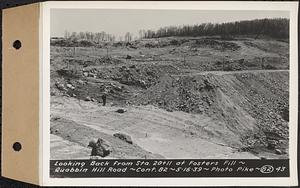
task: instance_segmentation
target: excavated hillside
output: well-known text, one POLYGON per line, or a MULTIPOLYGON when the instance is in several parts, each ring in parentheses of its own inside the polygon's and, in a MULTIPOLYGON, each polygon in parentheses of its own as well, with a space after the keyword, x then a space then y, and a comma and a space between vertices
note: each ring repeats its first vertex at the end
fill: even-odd
POLYGON ((218 120, 222 128, 214 132, 215 135, 224 136, 224 140, 229 139, 228 144, 235 146, 240 142, 231 143, 232 138, 237 137, 241 139, 241 143, 250 149, 254 149, 255 145, 262 144, 271 148, 274 141, 279 148, 287 144, 288 132, 288 99, 289 93, 288 81, 289 75, 288 71, 242 71, 240 72, 217 72, 178 76, 165 76, 155 85, 132 100, 134 104, 151 104, 170 111, 181 111, 196 114, 203 114, 218 120), (228 138, 222 129, 228 129, 232 134, 228 138), (283 142, 279 147, 278 141, 283 142))
POLYGON ((120 43, 108 44, 104 47, 60 47, 56 46, 51 48, 51 138, 53 142, 51 152, 52 158, 88 158, 90 150, 86 147, 91 139, 102 138, 112 146, 113 152, 105 158, 260 158, 288 158, 289 116, 289 96, 288 43, 269 39, 254 40, 250 38, 242 38, 231 41, 224 41, 213 38, 166 38, 159 41, 147 39, 126 44, 120 43), (114 136, 117 132, 131 137, 133 144, 129 144, 123 140, 114 136), (105 93, 107 97, 107 105, 102 107, 102 97, 105 93), (107 46, 111 46, 108 54, 107 46), (58 153, 69 153, 64 155, 58 153))

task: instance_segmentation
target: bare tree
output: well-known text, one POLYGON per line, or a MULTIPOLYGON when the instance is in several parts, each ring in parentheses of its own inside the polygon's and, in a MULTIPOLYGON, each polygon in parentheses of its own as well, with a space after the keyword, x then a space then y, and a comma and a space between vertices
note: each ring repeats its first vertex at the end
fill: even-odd
POLYGON ((65 39, 69 39, 70 37, 70 32, 66 30, 64 34, 65 39))
POLYGON ((124 37, 126 42, 128 42, 132 41, 132 34, 130 32, 126 32, 125 36, 124 37))

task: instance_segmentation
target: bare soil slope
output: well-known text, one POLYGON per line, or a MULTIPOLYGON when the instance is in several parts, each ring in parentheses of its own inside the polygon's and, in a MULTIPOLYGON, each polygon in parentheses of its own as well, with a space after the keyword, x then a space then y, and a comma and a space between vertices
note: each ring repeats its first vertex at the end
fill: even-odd
POLYGON ((107 158, 256 158, 260 157, 273 158, 286 158, 288 149, 288 101, 289 91, 288 82, 289 78, 288 65, 288 43, 269 39, 262 39, 240 38, 229 41, 224 41, 217 38, 171 38, 150 39, 128 43, 108 43, 98 47, 65 47, 51 46, 51 124, 52 140, 51 158, 87 158, 86 151, 89 140, 101 137, 110 143, 114 150, 107 158), (129 144, 112 135, 119 132, 131 136, 134 144, 129 144), (62 146, 73 148, 83 147, 69 155, 59 155, 60 151, 68 150, 62 146), (108 106, 102 106, 102 98, 103 93, 107 93, 108 106), (117 113, 117 109, 122 109, 125 113, 117 113))

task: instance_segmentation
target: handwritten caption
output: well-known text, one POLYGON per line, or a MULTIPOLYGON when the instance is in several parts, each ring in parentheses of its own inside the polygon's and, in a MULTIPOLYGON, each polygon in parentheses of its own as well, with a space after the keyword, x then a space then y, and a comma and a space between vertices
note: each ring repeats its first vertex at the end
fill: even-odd
POLYGON ((131 177, 140 177, 138 176, 155 177, 159 176, 166 177, 208 177, 212 176, 223 177, 233 177, 242 176, 257 177, 261 176, 280 177, 287 177, 289 173, 288 163, 283 160, 215 160, 62 160, 53 160, 50 164, 50 175, 57 177, 61 177, 65 176, 70 177, 110 177, 114 176, 131 177))

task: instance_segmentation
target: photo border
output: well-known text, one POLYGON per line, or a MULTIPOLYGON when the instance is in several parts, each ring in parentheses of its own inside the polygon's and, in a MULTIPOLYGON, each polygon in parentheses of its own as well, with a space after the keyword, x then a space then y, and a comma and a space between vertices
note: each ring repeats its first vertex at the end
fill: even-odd
POLYGON ((41 181, 43 185, 54 186, 52 185, 70 186, 79 185, 98 186, 157 186, 216 186, 220 185, 227 186, 292 186, 298 185, 297 166, 297 151, 298 115, 298 83, 298 66, 298 38, 297 34, 298 14, 298 2, 224 2, 190 1, 186 2, 172 1, 165 2, 151 1, 142 1, 138 2, 128 1, 127 2, 121 1, 98 2, 92 1, 69 1, 51 2, 41 3, 41 16, 40 23, 41 27, 40 31, 41 41, 40 65, 41 73, 40 107, 41 111, 40 128, 41 132, 40 143, 40 163, 41 181), (290 178, 214 178, 144 178, 95 178, 91 179, 87 178, 49 178, 50 142, 50 11, 52 8, 67 9, 154 9, 195 10, 279 10, 290 11, 290 76, 289 85, 290 89, 289 104, 290 111, 289 132, 290 137, 289 142, 290 174, 290 178))

